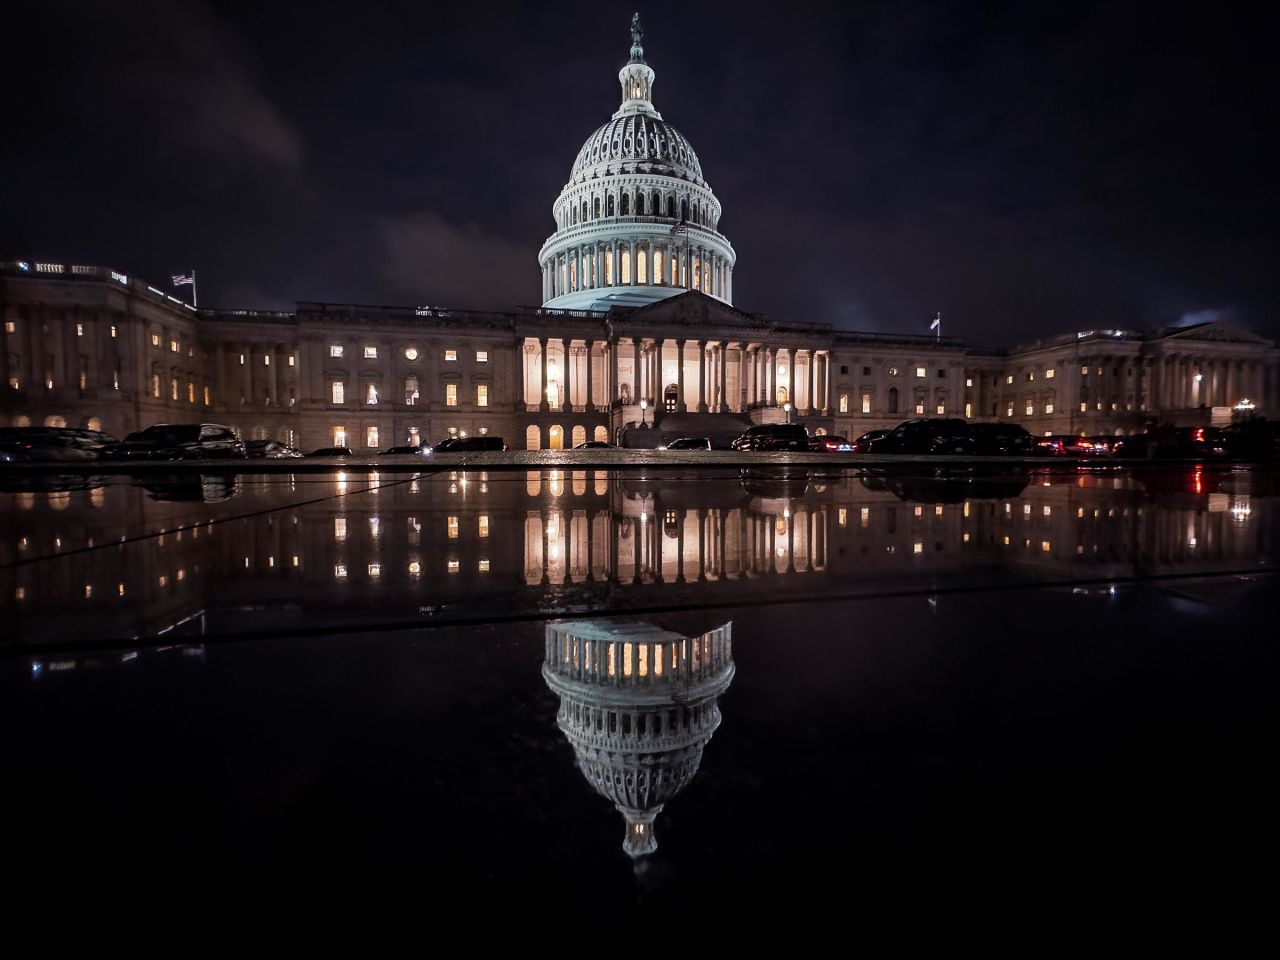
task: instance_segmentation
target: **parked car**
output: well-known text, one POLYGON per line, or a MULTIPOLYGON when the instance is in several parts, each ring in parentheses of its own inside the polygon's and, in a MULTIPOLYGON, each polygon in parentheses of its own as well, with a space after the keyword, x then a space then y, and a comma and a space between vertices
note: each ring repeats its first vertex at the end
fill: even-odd
POLYGON ((598 449, 616 449, 615 445, 604 441, 592 440, 577 444, 572 448, 575 450, 598 449))
POLYGON ((349 457, 353 456, 352 450, 348 447, 343 446, 341 447, 334 447, 318 448, 305 455, 308 457, 349 457))
POLYGON ((704 437, 684 437, 672 441, 664 447, 661 446, 657 449, 678 450, 711 450, 712 447, 710 438, 704 437))
POLYGON ((71 462, 97 459, 104 445, 83 435, 93 434, 98 437, 106 436, 92 431, 64 428, 38 427, 10 427, 0 429, 0 450, 6 462, 71 462))
POLYGON ((244 443, 232 428, 220 424, 198 423, 194 424, 158 424, 128 435, 123 442, 107 447, 103 452, 103 459, 115 460, 243 459, 246 454, 244 443))
POLYGON ((455 437, 444 440, 433 448, 434 452, 450 452, 454 453, 463 452, 506 451, 507 447, 502 437, 484 435, 486 436, 455 437))
POLYGON ((252 440, 245 443, 246 456, 250 458, 295 458, 304 456, 301 452, 283 442, 272 440, 252 440))
POLYGON ((1035 449, 1035 440, 1027 430, 1020 425, 1004 423, 969 423, 969 447, 963 452, 981 455, 1022 456, 1032 456, 1035 449))
POLYGON ((888 430, 881 429, 866 432, 853 441, 851 445, 853 453, 866 453, 870 452, 872 443, 888 434, 888 430))
POLYGON ((809 437, 809 450, 816 452, 852 452, 853 448, 852 444, 844 437, 836 435, 826 434, 809 437))
POLYGON ((731 443, 731 450, 794 450, 807 451, 809 438, 806 428, 800 424, 760 424, 751 427, 731 443))
POLYGON ((1062 456, 1101 456, 1110 454, 1110 445, 1105 442, 1106 438, 1091 438, 1074 435, 1052 435, 1035 439, 1035 451, 1037 455, 1062 456))
POLYGON ((430 449, 418 446, 404 445, 402 446, 393 446, 379 452, 378 456, 399 455, 423 455, 430 449))
POLYGON ((906 421, 884 435, 869 442, 870 452, 878 454, 937 454, 970 453, 972 441, 969 424, 960 419, 928 418, 906 421))
POLYGON ((1228 456, 1228 436, 1223 430, 1210 427, 1160 427, 1148 433, 1118 439, 1113 448, 1115 456, 1123 458, 1158 458, 1181 459, 1224 458, 1228 456))

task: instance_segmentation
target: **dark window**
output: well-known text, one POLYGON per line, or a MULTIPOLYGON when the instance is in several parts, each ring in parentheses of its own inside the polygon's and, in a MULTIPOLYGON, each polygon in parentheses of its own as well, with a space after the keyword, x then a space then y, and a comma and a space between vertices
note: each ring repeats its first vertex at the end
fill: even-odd
POLYGON ((937 369, 937 378, 946 378, 947 373, 946 369, 937 369))
POLYGON ((894 414, 898 413, 898 391, 896 387, 890 387, 888 393, 888 411, 890 414, 894 414))
POLYGON ((862 368, 863 372, 863 376, 867 376, 871 375, 871 369, 869 366, 865 366, 862 368))
POLYGON ((840 372, 843 376, 848 374, 848 366, 843 364, 840 368, 840 372))

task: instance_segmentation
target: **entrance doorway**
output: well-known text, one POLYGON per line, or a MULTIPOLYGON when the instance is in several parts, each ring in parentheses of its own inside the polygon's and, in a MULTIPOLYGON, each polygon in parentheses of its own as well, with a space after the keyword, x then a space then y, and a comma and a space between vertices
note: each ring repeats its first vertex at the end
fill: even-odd
POLYGON ((549 449, 554 450, 563 450, 563 428, 559 425, 552 425, 549 430, 549 449))
POLYGON ((670 384, 665 388, 664 395, 664 401, 665 409, 669 412, 673 412, 677 410, 678 406, 678 388, 676 384, 670 384))

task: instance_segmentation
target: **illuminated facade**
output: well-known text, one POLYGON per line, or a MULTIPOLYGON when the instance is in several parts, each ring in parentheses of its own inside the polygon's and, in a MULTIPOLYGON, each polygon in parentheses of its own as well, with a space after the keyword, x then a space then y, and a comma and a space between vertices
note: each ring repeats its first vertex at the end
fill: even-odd
POLYGON ((1280 353, 1272 342, 1220 322, 1154 332, 1090 330, 998 351, 973 349, 956 338, 847 332, 808 318, 776 320, 733 307, 734 250, 720 231, 721 210, 690 144, 653 107, 654 71, 645 63, 638 22, 633 24, 631 56, 619 73, 623 100, 616 114, 587 139, 553 208, 557 228, 540 252, 543 306, 499 312, 299 302, 295 311, 196 310, 143 280, 109 268, 33 260, 0 262, 0 425, 88 425, 120 436, 153 423, 212 420, 234 426, 247 439, 278 438, 308 449, 338 445, 362 452, 474 434, 501 435, 512 449, 566 448, 592 438, 650 447, 677 436, 709 436, 724 442, 752 423, 796 420, 815 433, 861 434, 919 416, 1020 422, 1035 435, 1136 433, 1152 420, 1183 424, 1225 423, 1238 413, 1280 414, 1280 353))

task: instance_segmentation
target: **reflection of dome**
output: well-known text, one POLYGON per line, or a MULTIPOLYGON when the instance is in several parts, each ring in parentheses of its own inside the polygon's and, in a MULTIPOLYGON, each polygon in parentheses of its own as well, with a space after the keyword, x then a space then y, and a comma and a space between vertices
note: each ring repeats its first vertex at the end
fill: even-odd
POLYGON ((557 722, 573 747, 579 767, 596 791, 615 804, 628 823, 622 848, 634 858, 654 851, 658 847, 652 823, 665 804, 681 792, 697 773, 703 750, 721 722, 717 699, 729 687, 734 671, 731 653, 731 623, 690 638, 648 624, 632 622, 582 621, 551 625, 546 628, 546 658, 543 668, 544 680, 562 698, 557 722))

